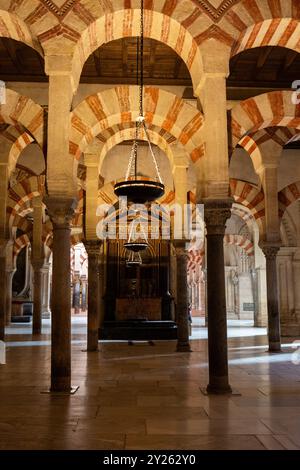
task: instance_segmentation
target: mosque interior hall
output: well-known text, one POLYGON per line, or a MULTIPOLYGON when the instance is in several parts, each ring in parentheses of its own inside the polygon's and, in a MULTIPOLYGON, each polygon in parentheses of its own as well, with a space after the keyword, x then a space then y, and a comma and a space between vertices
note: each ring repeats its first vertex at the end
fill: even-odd
POLYGON ((300 4, 299 0, 0 0, 0 450, 266 450, 300 450, 300 4))

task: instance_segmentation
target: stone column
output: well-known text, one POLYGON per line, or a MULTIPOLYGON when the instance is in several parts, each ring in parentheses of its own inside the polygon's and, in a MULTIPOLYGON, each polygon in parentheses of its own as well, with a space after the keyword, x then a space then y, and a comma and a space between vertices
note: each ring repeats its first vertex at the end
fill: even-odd
POLYGON ((13 276, 15 272, 15 268, 14 270, 7 270, 6 273, 6 325, 9 325, 11 322, 12 302, 12 282, 13 276))
POLYGON ((45 201, 53 226, 53 247, 52 298, 51 304, 52 310, 51 333, 51 391, 56 392, 71 392, 71 297, 70 274, 70 236, 71 234, 70 223, 77 201, 73 198, 47 197, 45 201))
POLYGON ((257 314, 254 325, 256 327, 267 327, 268 319, 267 298, 266 291, 267 293, 266 280, 266 269, 262 267, 256 267, 257 279, 257 314))
POLYGON ((269 349, 270 352, 281 352, 280 316, 278 294, 277 268, 276 257, 277 259, 277 254, 280 248, 279 245, 271 245, 264 242, 261 247, 266 259, 266 267, 267 289, 268 320, 268 327, 269 349))
POLYGON ((205 158, 199 160, 196 164, 196 168, 202 164, 204 168, 198 172, 197 193, 197 200, 204 197, 214 199, 223 199, 228 196, 229 182, 228 145, 227 110, 226 85, 226 79, 229 73, 230 48, 224 44, 212 38, 207 41, 203 41, 199 46, 203 62, 203 72, 200 83, 196 87, 194 91, 195 95, 199 98, 198 107, 204 114, 204 123, 201 130, 201 134, 205 143, 205 158))
POLYGON ((5 337, 6 312, 6 282, 2 281, 5 279, 6 269, 6 262, 5 251, 2 245, 2 248, 1 245, 1 241, 0 243, 0 279, 2 280, 0 283, 0 340, 4 341, 5 337))
POLYGON ((177 296, 176 315, 178 330, 177 352, 191 352, 191 349, 189 341, 189 330, 188 307, 188 294, 187 273, 188 253, 186 249, 186 241, 182 240, 175 240, 173 242, 176 252, 177 288, 177 296))
POLYGON ((6 284, 5 280, 6 266, 6 249, 8 237, 6 223, 6 210, 8 177, 7 158, 6 154, 9 150, 0 135, 1 140, 0 153, 0 281, 0 340, 4 340, 5 336, 6 312, 6 284))
POLYGON ((69 149, 70 139, 70 113, 73 98, 76 87, 73 77, 73 62, 72 55, 65 52, 62 55, 60 49, 56 44, 51 51, 47 51, 45 57, 45 72, 49 76, 48 99, 48 128, 47 151, 47 187, 50 195, 57 197, 73 197, 77 190, 76 176, 74 178, 74 167, 70 159, 69 149))
POLYGON ((101 257, 100 255, 100 261, 98 266, 99 270, 99 329, 103 327, 104 320, 105 314, 104 302, 105 286, 105 270, 104 257, 103 253, 101 257))
POLYGON ((33 308, 32 331, 33 335, 41 334, 42 328, 42 317, 43 295, 43 268, 44 260, 43 259, 39 260, 32 260, 32 265, 34 272, 34 292, 33 301, 34 303, 33 308))
POLYGON ((41 195, 33 199, 33 234, 31 258, 31 263, 33 268, 34 298, 32 332, 34 334, 40 334, 42 327, 42 316, 43 294, 43 276, 44 254, 44 250, 42 240, 43 207, 41 195))
POLYGON ((80 312, 80 282, 79 273, 75 273, 73 279, 73 303, 74 313, 77 314, 80 312))
POLYGON ((207 387, 207 392, 220 394, 227 393, 231 393, 231 388, 229 384, 228 369, 227 328, 226 307, 225 284, 224 252, 223 241, 227 220, 231 215, 230 209, 232 204, 232 200, 228 198, 227 200, 205 200, 205 214, 207 246, 207 299, 208 321, 208 341, 209 363, 209 383, 207 387))
POLYGON ((81 277, 82 289, 81 302, 81 306, 80 304, 81 311, 86 311, 87 307, 86 297, 87 293, 87 280, 85 275, 81 277))
POLYGON ((300 291, 299 287, 300 283, 300 251, 299 247, 294 255, 293 262, 294 285, 295 299, 295 319, 299 326, 298 331, 299 331, 298 335, 300 335, 300 291))
POLYGON ((49 263, 45 263, 44 268, 44 293, 43 306, 42 317, 49 320, 50 316, 50 274, 49 269, 50 271, 50 265, 49 263))
MULTIPOLYGON (((294 279, 293 258, 296 248, 290 247, 282 247, 277 256, 277 270, 278 280, 279 302, 280 308, 281 330, 281 336, 293 336, 293 332, 296 321, 295 308, 295 290, 294 279)), ((297 336, 297 332, 294 332, 294 336, 297 336)))
POLYGON ((84 242, 88 257, 88 314, 87 337, 87 351, 97 351, 98 349, 99 331, 98 333, 100 319, 99 315, 100 311, 99 307, 100 303, 99 286, 99 267, 100 245, 100 241, 89 240, 84 242))
POLYGON ((280 315, 278 293, 278 284, 276 259, 281 243, 279 218, 278 213, 278 172, 279 162, 283 147, 271 139, 261 144, 259 148, 261 155, 261 164, 256 170, 260 178, 264 190, 265 200, 265 232, 262 240, 260 244, 263 252, 266 258, 267 299, 268 313, 268 325, 269 347, 269 352, 277 352, 281 350, 280 335, 280 315))

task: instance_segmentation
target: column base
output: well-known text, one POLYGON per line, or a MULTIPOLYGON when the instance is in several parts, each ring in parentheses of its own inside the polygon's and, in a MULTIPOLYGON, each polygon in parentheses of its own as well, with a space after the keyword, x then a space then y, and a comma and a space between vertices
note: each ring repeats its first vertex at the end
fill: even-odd
POLYGON ((280 341, 278 342, 269 342, 269 350, 267 351, 272 352, 278 353, 282 352, 281 347, 281 343, 280 341))
POLYGON ((42 329, 40 328, 41 329, 33 330, 32 332, 32 336, 38 336, 42 334, 42 329))
POLYGON ((225 377, 214 377, 207 386, 206 389, 207 394, 219 394, 217 395, 226 394, 232 394, 232 389, 228 382, 228 378, 227 376, 225 377))
POLYGON ((267 321, 258 321, 254 323, 254 328, 267 328, 267 321))
POLYGON ((192 351, 191 347, 189 343, 177 343, 176 350, 178 352, 192 352, 192 351))
POLYGON ((95 348, 88 348, 85 350, 82 351, 84 352, 98 352, 100 351, 99 347, 95 348))
POLYGON ((97 331, 92 334, 92 332, 89 332, 88 337, 86 350, 89 352, 98 351, 99 346, 99 342, 98 331, 97 331))
POLYGON ((50 389, 40 392, 43 394, 49 394, 62 396, 63 395, 73 395, 78 391, 79 387, 80 386, 71 386, 70 389, 66 390, 56 390, 50 389))

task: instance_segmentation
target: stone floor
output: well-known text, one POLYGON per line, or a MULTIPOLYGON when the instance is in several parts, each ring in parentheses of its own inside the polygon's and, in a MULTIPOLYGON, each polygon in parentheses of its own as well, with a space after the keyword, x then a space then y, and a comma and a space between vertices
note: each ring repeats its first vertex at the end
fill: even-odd
POLYGON ((75 396, 53 396, 41 393, 49 384, 49 362, 50 356, 49 321, 45 320, 41 337, 33 341, 30 334, 30 326, 16 325, 8 328, 7 365, 0 365, 0 449, 225 449, 300 449, 300 353, 290 344, 292 340, 284 341, 283 353, 270 355, 266 351, 266 330, 252 328, 247 322, 241 325, 233 320, 229 326, 229 349, 231 384, 241 395, 226 397, 204 396, 199 389, 207 384, 207 347, 206 330, 196 321, 193 325, 192 353, 175 353, 175 342, 156 342, 155 347, 141 342, 129 347, 126 342, 106 342, 100 346, 102 351, 88 354, 82 351, 85 346, 85 317, 73 318, 73 384, 81 386, 75 396))

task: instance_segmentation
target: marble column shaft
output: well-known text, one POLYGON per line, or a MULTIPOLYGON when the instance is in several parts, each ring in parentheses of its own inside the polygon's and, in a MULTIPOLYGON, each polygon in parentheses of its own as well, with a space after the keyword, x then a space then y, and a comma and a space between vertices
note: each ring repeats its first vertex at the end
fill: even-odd
POLYGON ((6 325, 8 325, 11 323, 12 303, 12 281, 15 270, 7 270, 6 273, 6 325))
POLYGON ((177 332, 178 337, 177 346, 177 351, 183 352, 187 352, 191 351, 189 339, 189 329, 188 306, 189 303, 188 298, 187 267, 188 259, 188 254, 186 248, 186 241, 180 241, 182 240, 173 242, 176 252, 177 292, 177 297, 176 314, 178 331, 177 332))
POLYGON ((100 316, 99 317, 100 309, 99 307, 100 303, 99 268, 100 244, 99 241, 86 241, 84 242, 88 257, 88 314, 87 337, 87 351, 98 351, 99 330, 100 316))
POLYGON ((53 226, 53 260, 52 283, 52 297, 51 302, 52 310, 51 333, 51 391, 66 392, 71 392, 71 297, 70 266, 70 236, 71 234, 70 221, 74 213, 74 208, 77 201, 72 198, 48 197, 46 203, 53 226))
POLYGON ((279 352, 281 349, 280 314, 279 308, 278 293, 277 266, 276 260, 279 249, 279 245, 271 246, 273 245, 261 245, 266 258, 266 267, 267 289, 268 318, 268 328, 269 350, 271 352, 279 352))
POLYGON ((43 260, 38 261, 32 261, 32 264, 34 272, 34 299, 32 325, 32 334, 41 334, 42 328, 42 317, 43 295, 43 287, 44 289, 43 280, 43 260))
MULTIPOLYGON (((0 283, 0 340, 3 341, 5 340, 5 335, 6 313, 6 282, 4 281, 0 283)), ((5 256, 0 256, 0 276, 3 281, 5 279, 6 269, 6 260, 5 256)))
POLYGON ((207 299, 208 321, 208 340, 209 362, 209 383, 207 387, 208 393, 215 393, 219 394, 232 392, 229 384, 228 369, 227 326, 226 307, 225 279, 224 256, 224 249, 223 242, 227 220, 232 215, 230 210, 232 203, 232 199, 226 200, 207 200, 205 203, 205 218, 207 233, 207 299))

